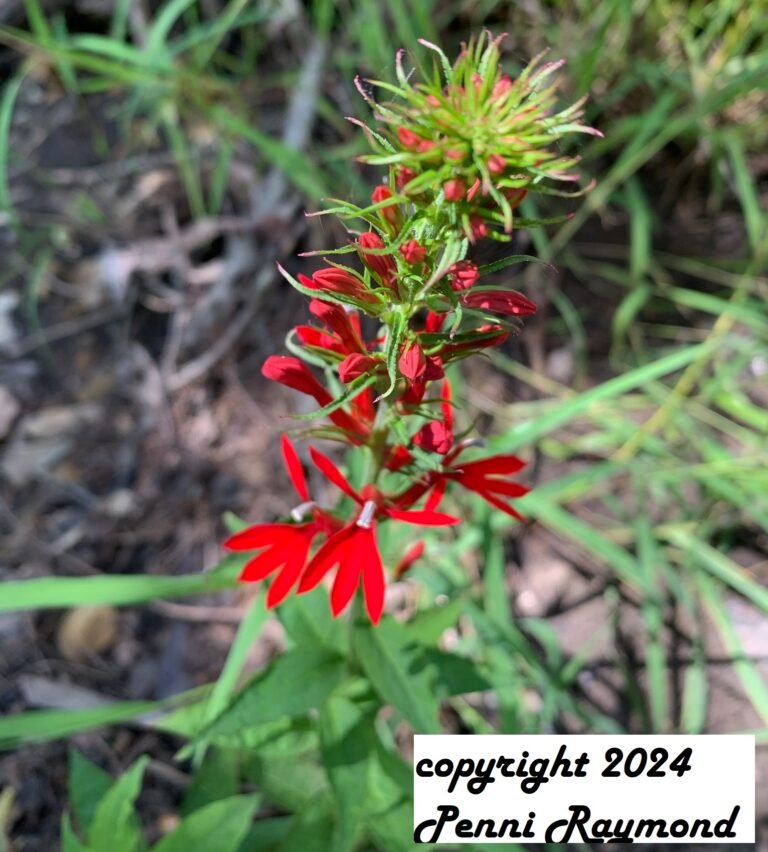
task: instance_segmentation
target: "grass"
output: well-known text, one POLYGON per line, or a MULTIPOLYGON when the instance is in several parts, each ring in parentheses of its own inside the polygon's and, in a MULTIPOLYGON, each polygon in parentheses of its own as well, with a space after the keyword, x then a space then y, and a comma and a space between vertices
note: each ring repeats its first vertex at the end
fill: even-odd
MULTIPOLYGON (((584 166, 598 183, 560 229, 531 232, 537 255, 558 265, 570 287, 552 294, 551 336, 574 353, 577 380, 569 388, 498 353, 493 365, 530 390, 529 398, 488 410, 495 422, 493 450, 537 454, 567 473, 540 485, 520 505, 525 514, 574 549, 585 567, 603 576, 606 612, 615 614, 602 628, 619 638, 623 600, 635 607, 641 623, 639 668, 618 651, 615 660, 635 730, 695 733, 706 730, 712 691, 705 630, 714 629, 765 737, 768 733, 768 688, 726 605, 733 595, 768 615, 768 591, 731 553, 739 543, 759 552, 768 530, 768 418, 759 393, 768 337, 768 216, 753 173, 768 138, 768 23, 761 3, 668 0, 510 4, 487 0, 466 7, 458 24, 458 4, 321 0, 310 4, 309 16, 320 39, 333 30, 328 73, 345 82, 362 69, 381 77, 391 73, 394 51, 420 37, 453 41, 484 24, 513 33, 513 62, 551 44, 553 56, 566 55, 571 93, 592 92, 589 120, 606 134, 584 148, 584 166), (731 229, 734 248, 721 252, 714 237, 703 252, 669 245, 664 231, 684 213, 678 199, 693 207, 712 230, 731 229), (591 353, 596 320, 589 300, 610 306, 608 363, 591 353), (686 653, 682 671, 673 671, 668 637, 680 629, 686 653), (601 223, 619 223, 610 242, 603 242, 601 223)), ((264 165, 277 165, 310 200, 365 190, 365 181, 344 169, 354 138, 336 118, 337 105, 322 101, 318 109, 339 140, 305 157, 260 129, 247 92, 293 84, 291 75, 252 76, 268 55, 266 6, 231 0, 210 20, 195 0, 160 2, 140 48, 129 31, 127 0, 116 3, 105 34, 69 32, 62 15, 47 16, 36 0, 27 0, 28 27, 0 30, 0 42, 24 58, 0 97, 0 206, 23 238, 25 231, 12 206, 7 172, 17 161, 7 139, 24 74, 43 62, 54 69, 65 90, 84 100, 102 91, 120 94, 125 132, 136 121, 171 149, 194 217, 220 212, 234 149, 246 145, 264 165), (207 173, 192 128, 201 121, 223 141, 207 173)), ((461 617, 471 619, 475 631, 461 637, 461 652, 479 661, 484 676, 498 688, 499 730, 544 732, 566 718, 591 731, 620 730, 621 725, 584 700, 576 686, 591 649, 564 650, 548 622, 511 619, 505 580, 505 518, 484 515, 452 542, 435 541, 436 565, 418 575, 430 595, 448 595, 456 604, 414 622, 414 629, 432 637, 461 617), (477 599, 460 561, 468 552, 481 553, 484 599, 477 599)), ((5 585, 0 609, 64 607, 83 602, 123 605, 168 595, 193 594, 232 583, 234 573, 226 571, 206 578, 146 577, 55 578, 5 585)), ((251 611, 207 706, 210 719, 229 697, 260 619, 251 611)), ((431 729, 435 719, 394 668, 383 688, 431 729)), ((468 729, 487 733, 489 721, 462 695, 447 699, 468 729)), ((392 665, 383 648, 372 644, 362 649, 361 663, 374 673, 392 665)), ((30 739, 45 735, 45 719, 29 714, 30 739)), ((57 735, 80 726, 58 715, 50 731, 57 735)), ((26 741, 22 718, 5 735, 14 742, 26 741)), ((34 276, 25 299, 30 318, 36 318, 34 276)), ((124 718, 119 705, 103 718, 124 718)), ((525 282, 537 282, 535 265, 525 282)))

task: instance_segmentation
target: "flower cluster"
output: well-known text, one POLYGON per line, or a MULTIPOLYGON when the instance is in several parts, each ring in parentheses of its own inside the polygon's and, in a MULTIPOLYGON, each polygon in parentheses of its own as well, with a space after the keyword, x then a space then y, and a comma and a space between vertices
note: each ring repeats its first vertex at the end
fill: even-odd
MULTIPOLYGON (((313 398, 320 408, 309 416, 328 421, 303 431, 306 437, 340 442, 366 455, 366 472, 355 488, 327 456, 310 446, 312 464, 341 494, 340 508, 324 509, 311 497, 300 461, 288 437, 281 439, 285 465, 300 502, 286 522, 254 525, 226 540, 227 549, 254 553, 241 575, 243 582, 272 578, 266 605, 277 606, 292 590, 305 593, 333 574, 330 599, 334 616, 346 609, 361 584, 369 618, 377 624, 383 611, 386 576, 377 541, 377 528, 392 523, 450 527, 460 519, 439 509, 452 483, 475 493, 496 508, 520 520, 512 501, 526 493, 526 487, 511 479, 525 464, 513 454, 466 459, 476 442, 455 433, 453 400, 446 370, 454 361, 502 344, 537 307, 523 294, 487 280, 503 263, 481 268, 468 256, 472 244, 486 237, 505 238, 512 231, 513 213, 528 191, 551 191, 545 180, 570 180, 575 158, 558 156, 552 146, 569 131, 594 132, 579 123, 580 104, 553 114, 553 90, 542 85, 558 64, 538 67, 535 62, 514 81, 500 69, 499 40, 486 35, 465 47, 453 67, 432 44, 440 59, 432 82, 410 84, 398 56, 398 86, 377 83, 398 100, 382 105, 365 95, 381 128, 365 130, 375 152, 365 160, 388 168, 387 179, 375 189, 365 209, 340 200, 330 211, 346 222, 363 222, 363 228, 350 226, 350 244, 326 253, 324 268, 296 278, 280 267, 285 280, 308 297, 313 322, 296 326, 287 337, 291 355, 271 355, 262 368, 266 377, 313 398), (353 255, 352 263, 340 263, 344 255, 353 255)), ((420 540, 393 566, 393 576, 400 577, 425 550, 420 540)))

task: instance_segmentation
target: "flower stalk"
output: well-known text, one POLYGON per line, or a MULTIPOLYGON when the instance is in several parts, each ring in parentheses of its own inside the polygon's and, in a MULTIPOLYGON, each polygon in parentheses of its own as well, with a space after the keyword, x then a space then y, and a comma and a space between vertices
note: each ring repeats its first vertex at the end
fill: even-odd
MULTIPOLYGON (((321 508, 323 494, 311 495, 293 444, 283 435, 282 450, 288 474, 301 501, 286 523, 257 524, 229 538, 224 546, 235 551, 255 551, 240 579, 250 582, 272 576, 267 605, 277 606, 291 591, 307 592, 331 577, 330 605, 335 617, 345 610, 361 586, 369 619, 377 624, 384 610, 387 573, 378 546, 378 528, 393 522, 435 527, 456 525, 461 519, 439 510, 448 490, 461 485, 501 511, 522 521, 512 503, 529 489, 512 479, 525 465, 513 454, 472 458, 477 442, 455 434, 454 403, 445 370, 455 362, 504 343, 537 308, 531 296, 487 281, 489 271, 472 259, 481 241, 509 242, 514 229, 537 224, 518 215, 519 206, 530 192, 571 196, 585 190, 563 191, 560 186, 577 183, 577 158, 559 153, 559 141, 571 133, 599 133, 581 123, 582 102, 557 111, 553 75, 562 63, 542 63, 539 56, 514 80, 501 69, 501 40, 485 33, 465 46, 453 66, 437 46, 422 42, 436 57, 433 72, 415 81, 404 71, 404 53, 397 55, 397 85, 367 80, 388 98, 379 102, 358 82, 358 87, 371 108, 376 127, 362 126, 372 151, 360 159, 387 171, 365 208, 339 199, 324 213, 338 215, 349 231, 349 243, 325 254, 327 266, 296 278, 279 266, 284 279, 310 299, 309 312, 317 324, 300 324, 288 335, 292 356, 271 355, 264 364, 263 375, 315 399, 320 409, 305 417, 328 420, 300 431, 303 438, 335 441, 367 455, 365 479, 356 490, 329 457, 310 446, 311 463, 354 509, 321 508), (309 365, 323 367, 319 375, 309 365)), ((419 540, 390 567, 391 576, 401 577, 425 552, 419 540)))

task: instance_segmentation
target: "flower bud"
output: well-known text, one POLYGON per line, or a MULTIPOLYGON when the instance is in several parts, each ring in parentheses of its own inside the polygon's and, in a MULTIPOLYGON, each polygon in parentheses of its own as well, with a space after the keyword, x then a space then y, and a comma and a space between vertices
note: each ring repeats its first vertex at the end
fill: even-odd
POLYGON ((459 202, 465 197, 466 191, 466 185, 463 179, 459 177, 450 179, 443 184, 443 189, 446 201, 453 202, 459 202))
MULTIPOLYGON (((392 226, 397 227, 399 222, 398 209, 396 205, 382 207, 378 212, 379 216, 392 226)), ((378 204, 393 197, 393 194, 387 185, 381 184, 373 191, 371 199, 374 204, 378 204)))
POLYGON ((507 164, 505 158, 499 154, 491 154, 488 159, 486 164, 490 173, 496 175, 502 174, 506 170, 507 164))
POLYGON ((448 271, 448 277, 450 285, 453 290, 460 291, 469 289, 475 284, 479 277, 479 271, 477 267, 473 262, 466 260, 461 260, 452 265, 448 271))
POLYGON ((362 259, 368 268, 379 277, 383 284, 391 289, 395 281, 397 273, 396 263, 392 255, 372 254, 368 250, 380 250, 385 249, 385 244, 377 233, 371 231, 361 234, 358 240, 358 244, 361 250, 362 259))
POLYGON ((352 353, 343 360, 339 366, 339 377, 343 383, 347 384, 363 375, 372 371, 378 367, 380 363, 377 359, 371 356, 358 353, 352 353))
POLYGON ((401 255, 409 265, 415 265, 423 262, 427 252, 426 247, 422 246, 416 239, 409 241, 401 246, 399 250, 401 255))

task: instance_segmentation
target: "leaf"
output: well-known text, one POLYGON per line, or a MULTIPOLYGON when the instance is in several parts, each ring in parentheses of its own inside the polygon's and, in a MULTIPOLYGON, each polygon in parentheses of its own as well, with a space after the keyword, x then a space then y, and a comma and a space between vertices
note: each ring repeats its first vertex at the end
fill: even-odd
POLYGON ((481 692, 491 689, 491 685, 487 678, 479 671, 475 662, 471 659, 437 649, 425 649, 425 656, 434 672, 434 689, 437 695, 443 698, 474 692, 481 692))
POLYGON ((321 588, 301 596, 291 596, 277 608, 277 616, 291 640, 301 647, 321 647, 342 653, 346 644, 346 633, 342 622, 332 617, 328 604, 327 593, 321 588))
POLYGON ((144 772, 149 760, 149 756, 142 756, 122 775, 117 779, 101 800, 95 810, 88 836, 88 846, 94 850, 109 850, 109 852, 135 852, 143 846, 143 841, 132 806, 140 791, 144 772))
POLYGON ((337 398, 322 408, 314 410, 304 414, 292 414, 291 417, 296 420, 309 420, 323 417, 339 409, 350 399, 355 397, 364 390, 374 384, 379 378, 375 375, 369 375, 363 374, 355 379, 347 385, 343 393, 337 398))
POLYGON ((158 709, 163 706, 156 702, 120 702, 109 706, 72 711, 60 710, 34 710, 0 718, 0 750, 7 750, 25 744, 36 742, 43 742, 67 736, 82 730, 118 723, 158 709))
POLYGON ((246 836, 259 803, 259 798, 254 795, 242 795, 219 800, 206 805, 184 818, 178 827, 153 847, 153 852, 188 852, 195 849, 207 849, 219 852, 237 852, 246 836))
POLYGON ((61 826, 61 846, 62 852, 90 852, 87 848, 78 838, 74 832, 71 823, 69 813, 64 813, 62 817, 61 826))
POLYGON ((382 400, 391 394, 395 387, 398 376, 398 363, 401 347, 407 328, 407 320, 404 311, 396 311, 393 315, 392 321, 389 327, 388 335, 386 345, 386 363, 390 384, 387 390, 377 398, 382 400))
POLYGON ((341 657, 322 648, 301 648, 288 652, 271 664, 266 671, 244 689, 231 705, 202 732, 201 737, 208 739, 222 735, 237 733, 240 729, 278 720, 283 717, 303 714, 320 705, 341 681, 345 673, 345 666, 341 657))
POLYGON ((375 741, 373 734, 374 713, 364 711, 345 697, 333 696, 323 705, 318 724, 322 758, 337 803, 336 814, 336 830, 332 847, 336 850, 351 850, 355 848, 355 841, 359 834, 360 823, 369 805, 369 764, 375 741))
POLYGON ((181 807, 182 816, 187 816, 212 803, 235 796, 239 792, 240 756, 238 750, 213 747, 205 756, 190 785, 185 791, 181 807))
POLYGON ((393 705, 411 724, 417 733, 440 733, 441 729, 438 720, 438 701, 431 687, 431 674, 419 649, 410 639, 406 626, 387 618, 376 628, 361 623, 354 628, 354 651, 366 675, 383 700, 393 705))
POLYGON ((66 608, 84 605, 111 604, 115 606, 123 606, 163 598, 209 593, 234 586, 247 558, 238 556, 225 558, 215 570, 199 574, 170 577, 142 575, 125 576, 49 577, 30 580, 3 583, 3 593, 0 599, 0 611, 53 608, 66 608))
POLYGON ((87 759, 76 749, 70 747, 69 756, 68 789, 71 806, 79 828, 82 833, 87 836, 96 808, 98 804, 112 785, 113 780, 108 773, 87 759))

